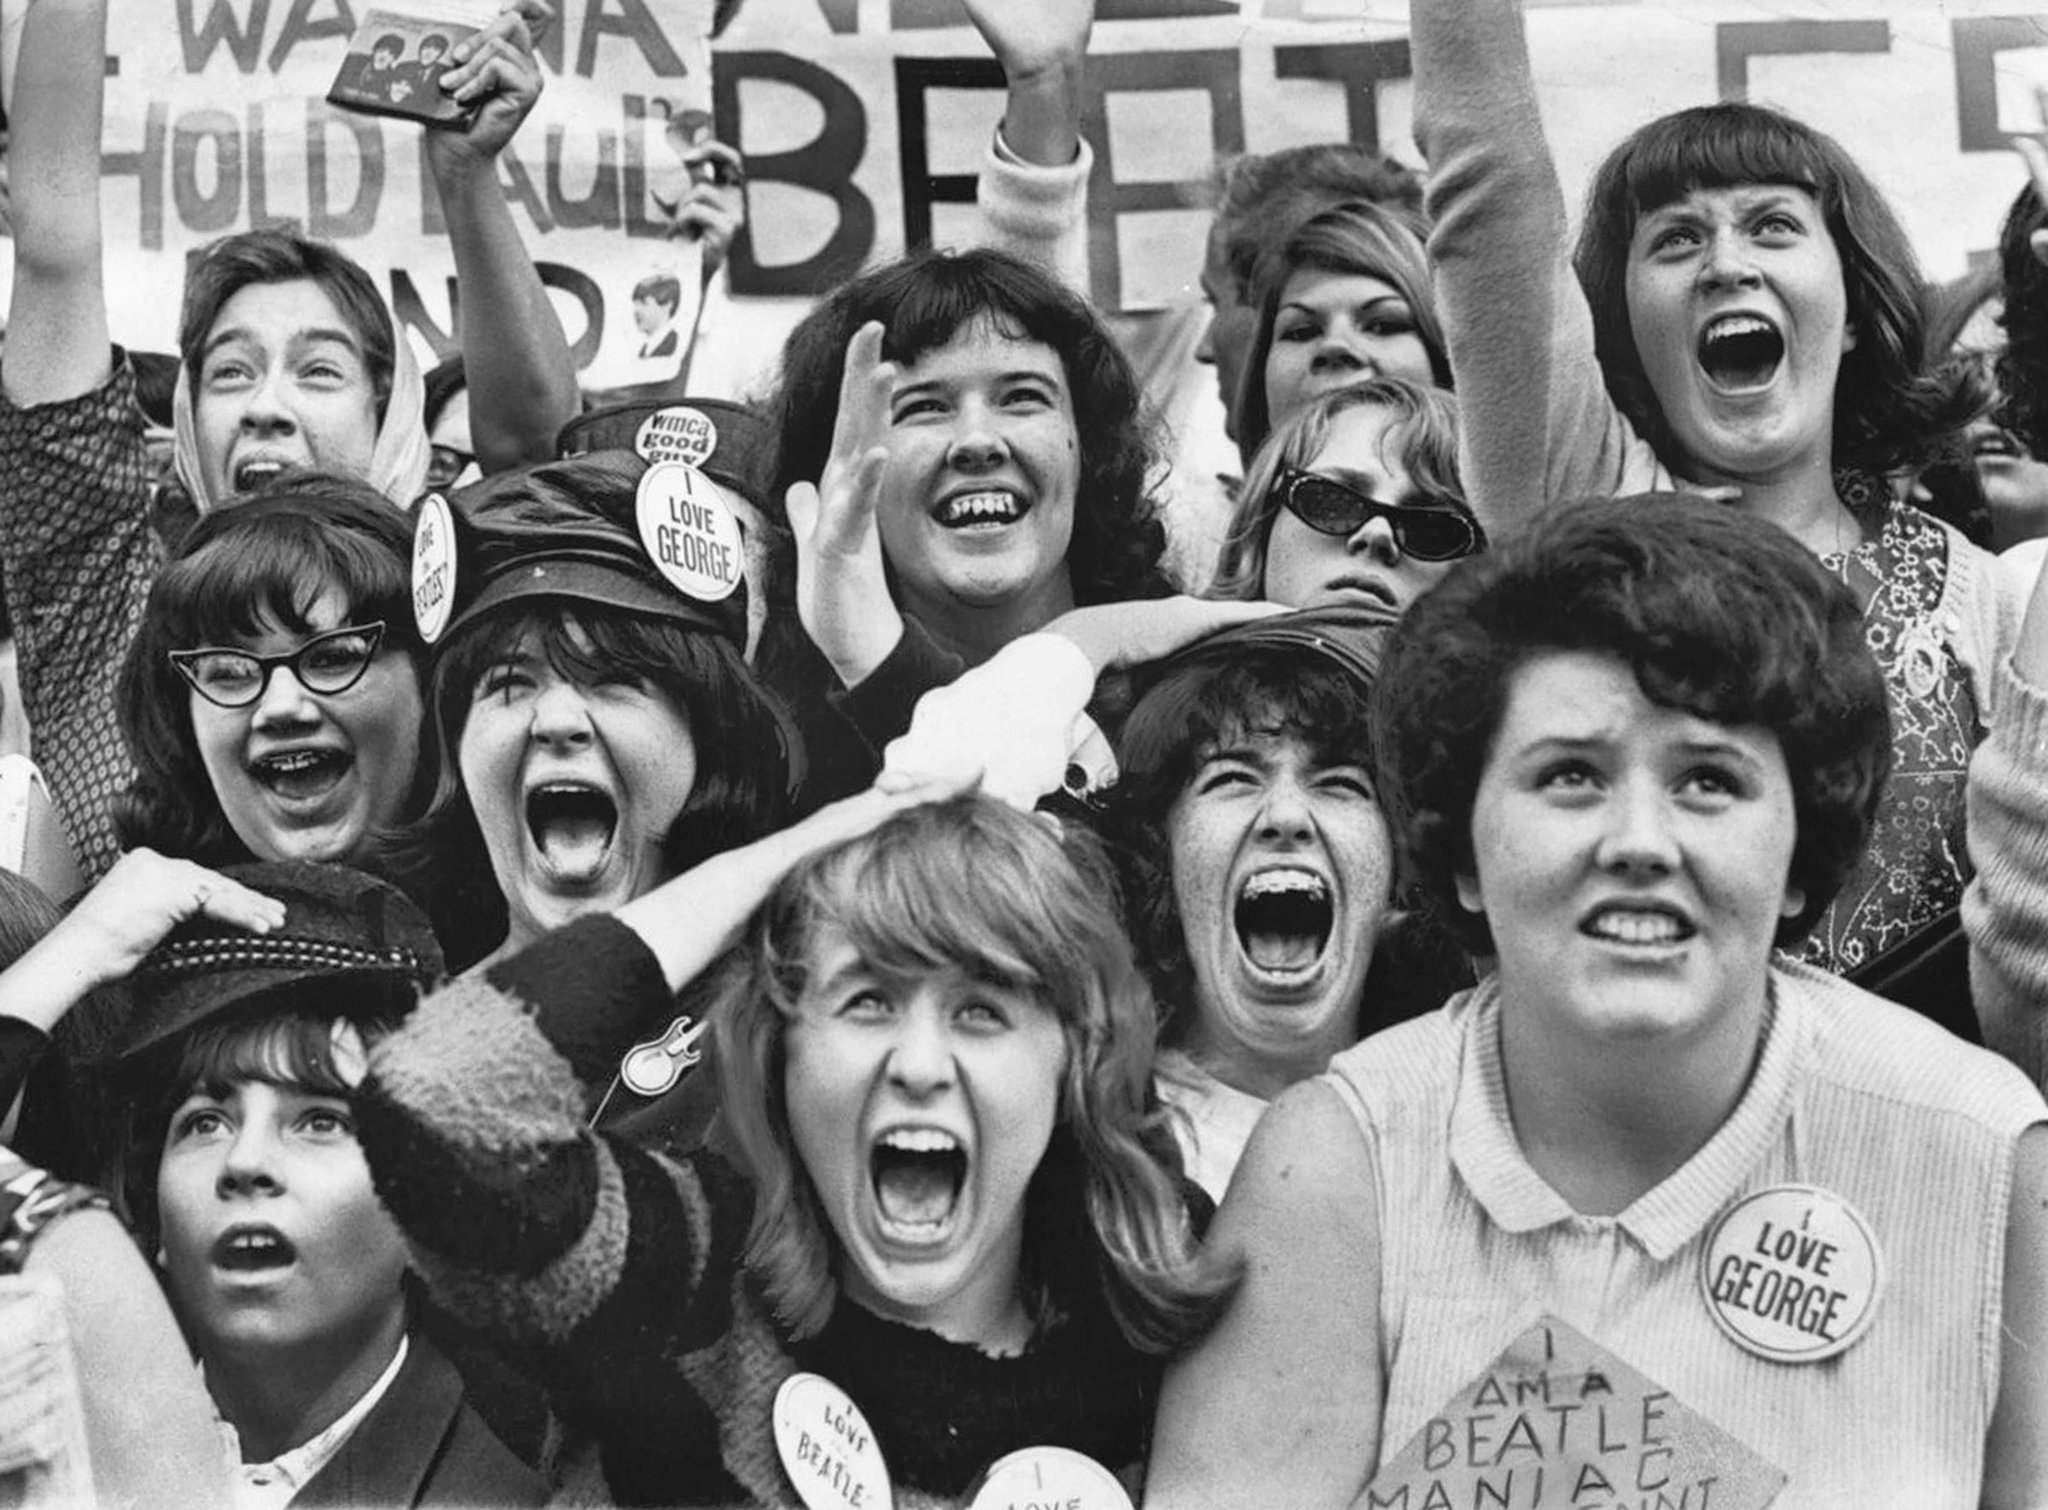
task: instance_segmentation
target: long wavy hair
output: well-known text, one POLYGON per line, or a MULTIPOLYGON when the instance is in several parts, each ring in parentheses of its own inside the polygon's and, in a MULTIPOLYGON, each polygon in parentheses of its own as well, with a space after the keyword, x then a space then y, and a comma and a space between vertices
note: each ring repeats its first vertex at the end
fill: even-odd
POLYGON ((1355 201, 1330 206, 1310 217, 1260 259, 1253 275, 1249 302, 1259 315, 1255 335, 1241 372, 1239 391, 1234 400, 1236 434, 1241 454, 1248 462, 1275 426, 1266 391, 1265 370, 1286 288, 1297 273, 1307 271, 1376 278, 1392 287, 1409 306, 1430 361, 1433 380, 1441 388, 1453 387, 1448 350, 1435 302, 1426 249, 1411 217, 1376 202, 1355 201))
POLYGON ((1038 1318, 1056 1313, 1061 1295, 1099 1294, 1132 1345, 1157 1354, 1174 1350, 1208 1327, 1235 1288, 1235 1271, 1198 1263, 1171 1128, 1152 1091, 1155 1020, 1152 998, 1118 923, 1113 887, 1099 852, 1080 835, 1057 836, 1043 821, 986 798, 969 797, 899 813, 873 832, 814 857, 789 875, 757 914, 718 979, 712 1010, 724 1117, 757 1196, 746 1259, 781 1319, 800 1338, 823 1326, 837 1293, 841 1248, 794 1146, 786 1098, 786 1029, 804 997, 822 936, 842 937, 875 972, 910 980, 954 971, 1028 993, 1057 1015, 1067 1046, 1055 1130, 1026 1194, 1023 1286, 1038 1318))
POLYGON ((1609 155, 1592 179, 1574 261, 1592 315, 1597 356, 1613 403, 1667 465, 1681 456, 1649 381, 1636 344, 1625 293, 1630 247, 1639 217, 1700 190, 1767 184, 1793 185, 1814 195, 1840 258, 1854 347, 1843 355, 1835 386, 1833 463, 1882 473, 1924 462, 1989 402, 1988 386, 1969 362, 1931 364, 1920 298, 1922 276, 1910 242, 1885 198, 1850 155, 1831 137, 1781 112, 1748 103, 1724 102, 1674 112, 1642 126, 1609 155))
MULTIPOLYGON (((344 622, 384 621, 383 649, 403 651, 423 678, 424 653, 415 628, 410 595, 411 521, 361 478, 310 471, 282 477, 262 495, 200 517, 153 585, 118 681, 115 708, 136 776, 112 806, 117 835, 124 849, 144 845, 213 866, 255 858, 231 828, 201 760, 191 718, 191 689, 167 658, 171 650, 256 638, 271 625, 297 635, 312 634, 311 611, 330 591, 340 598, 344 622)), ((416 771, 405 811, 417 813, 430 783, 416 771)))
MULTIPOLYGON (((1073 406, 1081 466, 1067 560, 1075 602, 1081 606, 1167 595, 1173 588, 1160 567, 1166 537, 1150 487, 1163 471, 1155 424, 1134 369, 1094 310, 1049 274, 1001 251, 973 249, 959 252, 924 250, 860 275, 833 292, 797 326, 784 347, 779 387, 770 409, 778 439, 770 506, 781 525, 781 498, 791 483, 820 480, 831 448, 847 344, 864 323, 880 320, 886 327, 883 356, 892 362, 915 363, 977 323, 1051 347, 1063 364, 1073 406)), ((785 593, 793 593, 794 570, 778 570, 770 580, 785 593)))
POLYGON ((1264 599, 1267 544, 1281 503, 1274 486, 1282 471, 1308 468, 1324 446, 1338 417, 1353 408, 1380 407, 1389 412, 1389 426, 1383 444, 1409 477, 1425 503, 1467 513, 1458 468, 1458 419, 1455 399, 1441 389, 1425 388, 1401 378, 1382 375, 1321 395, 1276 427, 1250 461, 1225 533, 1214 580, 1205 595, 1213 598, 1252 601, 1264 599))

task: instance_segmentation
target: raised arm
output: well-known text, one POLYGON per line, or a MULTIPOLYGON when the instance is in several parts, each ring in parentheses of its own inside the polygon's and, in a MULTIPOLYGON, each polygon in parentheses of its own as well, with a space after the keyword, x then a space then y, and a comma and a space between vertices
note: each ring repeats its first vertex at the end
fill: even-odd
POLYGON ((99 173, 104 101, 106 0, 31 0, 23 25, 9 116, 8 160, 15 244, 15 267, 4 355, 0 355, 0 379, 11 402, 22 407, 74 398, 102 385, 109 373, 109 339, 103 280, 99 173))
POLYGON ((547 0, 514 0, 488 29, 457 45, 451 54, 457 65, 444 76, 441 86, 460 102, 479 107, 466 132, 426 131, 426 154, 445 212, 461 299, 461 344, 471 401, 471 428, 477 455, 485 473, 553 459, 557 432, 581 407, 574 364, 563 330, 512 216, 497 175, 497 158, 538 98, 542 81, 533 47, 554 17, 547 0))
POLYGON ((1042 265, 1072 287, 1087 289, 1086 193, 1093 160, 1079 129, 1084 98, 1085 58, 1094 18, 1095 0, 1039 0, 1027 5, 1011 0, 963 0, 969 15, 1005 72, 1006 109, 998 134, 984 162, 976 194, 983 221, 979 241, 1042 265))
POLYGON ((1535 508, 1571 497, 1670 486, 1655 458, 1612 406, 1595 357, 1590 313, 1570 264, 1566 208, 1542 125, 1518 0, 1417 0, 1411 9, 1416 139, 1428 161, 1426 204, 1432 222, 1428 248, 1461 412, 1461 471, 1469 504, 1489 531, 1502 532, 1535 508))
POLYGON ((1373 1165, 1356 1123, 1330 1089, 1312 1082, 1289 1090, 1263 1118, 1248 1145, 1207 1241, 1213 1250, 1244 1255, 1243 1285, 1213 1333, 1167 1368, 1148 1473, 1146 1509, 1283 1505, 1308 1510, 1349 1506, 1358 1498, 1376 1467, 1383 1391, 1378 1317, 1380 1248, 1373 1165))

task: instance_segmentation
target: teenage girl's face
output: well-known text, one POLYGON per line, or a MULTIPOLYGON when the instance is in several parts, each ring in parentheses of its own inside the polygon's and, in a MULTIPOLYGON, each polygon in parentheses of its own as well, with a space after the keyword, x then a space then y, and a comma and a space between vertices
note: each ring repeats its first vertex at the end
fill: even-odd
POLYGON ((204 345, 193 395, 200 468, 215 499, 262 486, 284 469, 310 467, 362 476, 368 473, 378 433, 374 379, 359 336, 325 289, 310 279, 244 285, 222 305, 204 345))
POLYGON ((460 774, 510 915, 512 939, 523 942, 586 913, 613 909, 668 879, 663 842, 694 787, 697 764, 695 740, 685 713, 668 693, 626 672, 602 681, 582 681, 554 665, 531 635, 480 675, 458 742, 460 774))
POLYGON ((878 1314, 987 1346, 1018 1341, 1025 1194, 1056 1126, 1066 1039, 1054 1011, 1035 996, 955 973, 908 981, 874 972, 845 936, 832 932, 814 944, 811 977, 785 1035, 785 1089, 792 1141, 843 1253, 838 1277, 852 1297, 878 1314))
POLYGON ((1323 393, 1378 375, 1399 376, 1426 387, 1436 386, 1434 371, 1411 304, 1392 283, 1378 277, 1309 267, 1294 272, 1283 288, 1263 371, 1269 422, 1276 427, 1323 393))
MULTIPOLYGON (((274 666, 254 703, 225 709, 188 689, 190 717, 199 756, 224 815, 236 835, 257 859, 347 862, 358 858, 372 834, 399 821, 417 771, 423 700, 419 668, 387 629, 382 645, 358 681, 340 693, 310 691, 290 665, 274 666)), ((226 647, 267 655, 294 652, 316 635, 356 622, 332 588, 312 605, 305 634, 266 622, 260 633, 226 647)))
POLYGON ((1667 459, 1693 481, 1776 481, 1817 466, 1824 475, 1832 455, 1836 382, 1843 354, 1854 346, 1841 260, 1816 197, 1805 189, 1780 184, 1698 190, 1638 217, 1631 239, 1624 291, 1638 355, 1680 454, 1667 459))
MULTIPOLYGON (((1329 535, 1311 528, 1286 507, 1275 510, 1267 538, 1263 592, 1267 600, 1302 609, 1365 603, 1399 612, 1448 573, 1455 562, 1422 560, 1406 553, 1394 521, 1382 514, 1369 517, 1348 535, 1329 535)), ((1414 508, 1440 507, 1424 498, 1402 465, 1392 439, 1393 417, 1385 407, 1360 403, 1332 418, 1323 444, 1303 470, 1338 481, 1383 503, 1414 508)))
POLYGON ((173 1113, 157 1176, 164 1274, 181 1318, 207 1356, 259 1357, 297 1350, 324 1360, 395 1337, 405 1324, 401 1278, 407 1263, 402 1236, 376 1197, 347 1099, 312 1089, 249 1079, 213 1095, 196 1088, 173 1113))
POLYGON ((949 342, 900 367, 889 404, 888 465, 876 520, 883 548, 906 608, 1006 610, 1063 596, 1081 464, 1079 439, 1067 373, 1058 352, 1039 341, 1011 336, 984 318, 966 323, 949 342))

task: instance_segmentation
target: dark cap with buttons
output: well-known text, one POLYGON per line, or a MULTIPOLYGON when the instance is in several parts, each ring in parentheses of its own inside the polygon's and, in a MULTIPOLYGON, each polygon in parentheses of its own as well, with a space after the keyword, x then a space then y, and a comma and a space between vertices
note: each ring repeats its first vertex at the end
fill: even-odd
POLYGON ((767 493, 774 460, 773 428, 765 417, 751 407, 718 399, 688 397, 617 405, 591 411, 570 421, 559 433, 558 451, 567 458, 595 451, 628 451, 650 463, 667 460, 687 462, 760 508, 767 493))
POLYGON ((418 991, 439 981, 446 971, 441 951, 429 922, 415 903, 388 883, 344 866, 298 861, 247 864, 222 868, 222 873, 285 904, 284 925, 262 935, 202 916, 181 924, 151 951, 128 979, 134 1010, 117 1055, 129 1061, 203 1026, 235 1015, 289 1009, 297 996, 319 985, 323 1004, 345 1000, 365 1018, 391 1017, 408 1009, 418 991))
POLYGON ((739 521, 718 486, 699 468, 678 460, 650 463, 629 452, 609 450, 499 473, 463 489, 423 497, 415 515, 413 586, 415 616, 423 639, 433 645, 487 609, 522 597, 595 603, 673 620, 744 644, 747 623, 743 549, 739 521))

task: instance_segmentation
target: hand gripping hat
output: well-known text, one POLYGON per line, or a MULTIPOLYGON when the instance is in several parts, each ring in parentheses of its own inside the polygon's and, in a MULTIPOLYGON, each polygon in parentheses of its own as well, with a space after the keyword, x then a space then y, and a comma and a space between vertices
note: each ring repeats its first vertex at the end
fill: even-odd
POLYGON ((288 1008, 317 987, 323 1006, 343 1002, 346 1015, 390 1018, 407 1010, 418 991, 446 973, 439 944, 424 914, 409 898, 386 882, 340 865, 295 861, 226 866, 222 873, 285 904, 284 925, 261 935, 204 916, 183 922, 149 953, 128 980, 134 1011, 117 1056, 130 1061, 203 1025, 236 1015, 288 1008))
POLYGON ((413 606, 422 639, 432 645, 489 608, 520 598, 549 598, 596 603, 665 618, 745 644, 747 616, 744 550, 739 523, 729 502, 704 470, 682 460, 646 461, 630 453, 607 451, 503 472, 450 494, 427 494, 415 512, 413 606))

